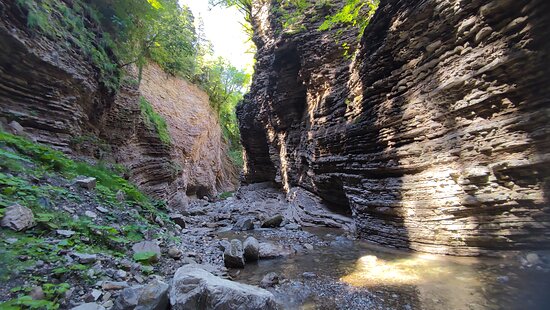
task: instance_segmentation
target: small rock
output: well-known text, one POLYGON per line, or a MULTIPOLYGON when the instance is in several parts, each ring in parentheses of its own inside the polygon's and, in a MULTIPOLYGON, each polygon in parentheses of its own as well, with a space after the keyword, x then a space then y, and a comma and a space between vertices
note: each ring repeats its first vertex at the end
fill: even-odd
POLYGON ((302 278, 303 277, 307 279, 309 279, 317 277, 317 275, 315 273, 311 272, 305 272, 302 274, 302 278))
POLYGON ((309 251, 313 250, 314 246, 313 248, 313 245, 309 244, 304 244, 304 247, 309 251))
POLYGON ((254 224, 252 219, 250 218, 239 218, 233 228, 233 230, 242 231, 253 230, 254 228, 254 224))
POLYGON ((127 272, 123 270, 117 270, 115 274, 116 277, 119 278, 123 279, 126 278, 127 274, 127 272))
POLYGON ((186 226, 185 218, 183 215, 179 214, 169 214, 169 216, 171 220, 182 228, 185 228, 186 226))
POLYGON ((226 267, 231 268, 244 268, 245 261, 244 260, 244 256, 243 249, 241 241, 237 240, 238 239, 233 239, 230 244, 230 247, 225 249, 223 257, 224 257, 224 263, 226 267))
POLYGON ((19 240, 16 238, 9 238, 5 239, 5 242, 9 244, 13 244, 17 242, 19 240))
POLYGON ((90 294, 93 298, 94 301, 96 301, 101 297, 102 293, 100 290, 95 289, 94 288, 90 294))
POLYGON ((251 236, 250 236, 244 241, 243 245, 244 249, 244 256, 247 262, 248 261, 257 261, 259 258, 259 244, 258 240, 251 236))
POLYGON ((302 227, 301 226, 295 223, 289 223, 284 226, 285 229, 290 230, 298 230, 302 227))
POLYGON ((534 265, 540 264, 541 261, 540 260, 539 256, 535 253, 530 253, 526 255, 526 259, 529 264, 534 265))
POLYGON ((105 310, 105 307, 102 306, 96 303, 86 303, 79 306, 73 308, 70 310, 105 310))
POLYGON ((122 202, 125 200, 125 195, 123 191, 122 190, 118 190, 120 191, 117 191, 116 196, 117 201, 122 202))
POLYGON ((16 135, 24 135, 25 133, 24 127, 21 126, 18 122, 14 120, 8 124, 8 126, 11 132, 12 133, 16 135))
POLYGON ((119 290, 130 287, 129 286, 128 283, 123 281, 118 282, 110 281, 102 281, 101 284, 101 288, 104 290, 119 290))
POLYGON ((270 272, 263 277, 260 283, 260 287, 265 288, 273 287, 275 285, 279 284, 280 279, 278 274, 274 272, 270 272))
POLYGON ((105 304, 104 302, 102 306, 106 307, 104 308, 109 308, 113 307, 114 304, 112 300, 109 300, 105 302, 105 304))
POLYGON ((99 206, 98 207, 97 205, 96 210, 102 213, 104 213, 104 214, 109 212, 109 210, 103 207, 99 206))
POLYGON ((33 287, 29 294, 33 300, 40 300, 45 298, 45 295, 43 290, 42 287, 38 286, 34 286, 36 287, 33 287))
POLYGON ((79 177, 73 182, 77 185, 83 188, 90 190, 94 189, 96 186, 97 181, 96 178, 90 177, 79 177))
POLYGON ((98 258, 96 254, 86 254, 74 253, 73 256, 77 259, 79 263, 86 264, 92 263, 98 260, 96 259, 98 258))
POLYGON ((137 243, 132 246, 132 250, 136 253, 152 252, 156 254, 154 258, 155 262, 159 260, 161 256, 161 250, 160 248, 155 242, 151 241, 143 241, 138 243, 137 243))
POLYGON ((97 218, 97 214, 91 211, 85 211, 84 215, 93 219, 97 218))
POLYGON ((35 225, 34 217, 31 209, 25 207, 18 204, 14 204, 6 208, 4 215, 0 222, 0 226, 9 228, 15 231, 22 231, 30 228, 35 225))
POLYGON ((497 276, 497 281, 501 283, 507 283, 509 281, 509 277, 507 276, 499 276, 498 278, 497 276))
POLYGON ((138 283, 143 283, 144 281, 143 277, 142 277, 139 275, 135 275, 134 278, 138 283))
POLYGON ((175 247, 171 247, 168 251, 168 256, 174 259, 179 260, 182 256, 182 251, 175 247))
POLYGON ((73 236, 76 232, 71 230, 56 230, 56 232, 57 234, 65 237, 69 237, 73 236))
POLYGON ((284 219, 282 215, 277 215, 265 221, 261 226, 263 228, 276 228, 280 226, 284 219))

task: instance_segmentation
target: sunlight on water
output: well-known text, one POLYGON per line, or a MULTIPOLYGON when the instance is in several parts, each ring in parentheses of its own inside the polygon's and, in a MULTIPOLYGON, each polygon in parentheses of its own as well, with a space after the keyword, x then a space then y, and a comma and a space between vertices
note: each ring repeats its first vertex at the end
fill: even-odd
POLYGON ((356 287, 363 287, 383 285, 421 284, 424 280, 423 275, 428 272, 431 276, 435 273, 449 273, 443 268, 435 268, 429 264, 433 257, 425 255, 391 261, 386 261, 373 255, 366 255, 359 259, 353 272, 340 278, 340 281, 356 287))

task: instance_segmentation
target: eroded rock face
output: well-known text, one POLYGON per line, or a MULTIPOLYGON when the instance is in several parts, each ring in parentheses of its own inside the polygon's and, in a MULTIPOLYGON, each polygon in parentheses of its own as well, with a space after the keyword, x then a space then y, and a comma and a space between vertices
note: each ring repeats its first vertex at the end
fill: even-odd
MULTIPOLYGON (((266 14, 269 4, 255 3, 255 41, 258 47, 256 71, 250 93, 237 111, 246 154, 245 180, 249 182, 276 181, 288 190, 299 186, 317 194, 344 212, 352 213, 361 237, 381 244, 447 254, 476 255, 488 250, 548 247, 550 243, 549 189, 550 161, 550 105, 548 101, 550 65, 550 43, 547 39, 550 27, 549 3, 542 0, 525 2, 497 1, 390 0, 383 1, 361 40, 355 61, 344 59, 340 43, 329 39, 336 33, 315 31, 321 21, 311 18, 305 23, 306 31, 291 35, 282 35, 273 15, 266 14)), ((356 34, 350 29, 342 31, 342 42, 356 34)))
POLYGON ((220 127, 209 105, 207 95, 192 85, 180 79, 168 76, 155 65, 148 65, 143 72, 142 86, 125 85, 115 94, 104 87, 99 81, 99 71, 81 51, 55 41, 27 27, 27 17, 14 1, 0 1, 0 42, 3 47, 0 54, 0 123, 2 127, 21 132, 32 139, 68 153, 91 156, 100 159, 114 160, 130 169, 129 178, 143 190, 159 199, 166 199, 174 210, 186 206, 187 196, 211 196, 220 191, 231 190, 237 178, 235 170, 226 153, 226 147, 222 141, 220 127), (157 112, 166 118, 172 139, 171 145, 164 144, 159 138, 154 128, 149 127, 141 112, 139 102, 140 95, 148 98, 157 112), (19 124, 21 128, 16 130, 7 124, 19 124))

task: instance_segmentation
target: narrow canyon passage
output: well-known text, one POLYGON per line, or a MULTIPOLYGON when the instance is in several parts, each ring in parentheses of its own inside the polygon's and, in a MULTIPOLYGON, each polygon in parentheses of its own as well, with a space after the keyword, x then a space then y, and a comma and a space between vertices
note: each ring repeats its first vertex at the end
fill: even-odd
POLYGON ((0 0, 0 286, 0 309, 71 309, 75 310, 188 309, 550 309, 550 55, 550 2, 543 0, 328 0, 0 0))

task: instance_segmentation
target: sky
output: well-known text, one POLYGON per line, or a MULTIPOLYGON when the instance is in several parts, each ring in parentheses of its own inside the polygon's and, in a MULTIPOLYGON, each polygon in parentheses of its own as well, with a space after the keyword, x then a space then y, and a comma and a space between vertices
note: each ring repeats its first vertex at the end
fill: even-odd
POLYGON ((243 21, 243 17, 239 11, 235 8, 229 8, 215 7, 209 10, 208 0, 179 0, 181 4, 188 6, 192 10, 196 23, 201 16, 204 24, 204 31, 207 38, 213 45, 215 56, 221 56, 230 61, 236 67, 240 69, 251 70, 253 62, 253 54, 247 52, 250 46, 250 42, 247 42, 248 38, 240 22, 243 21))

